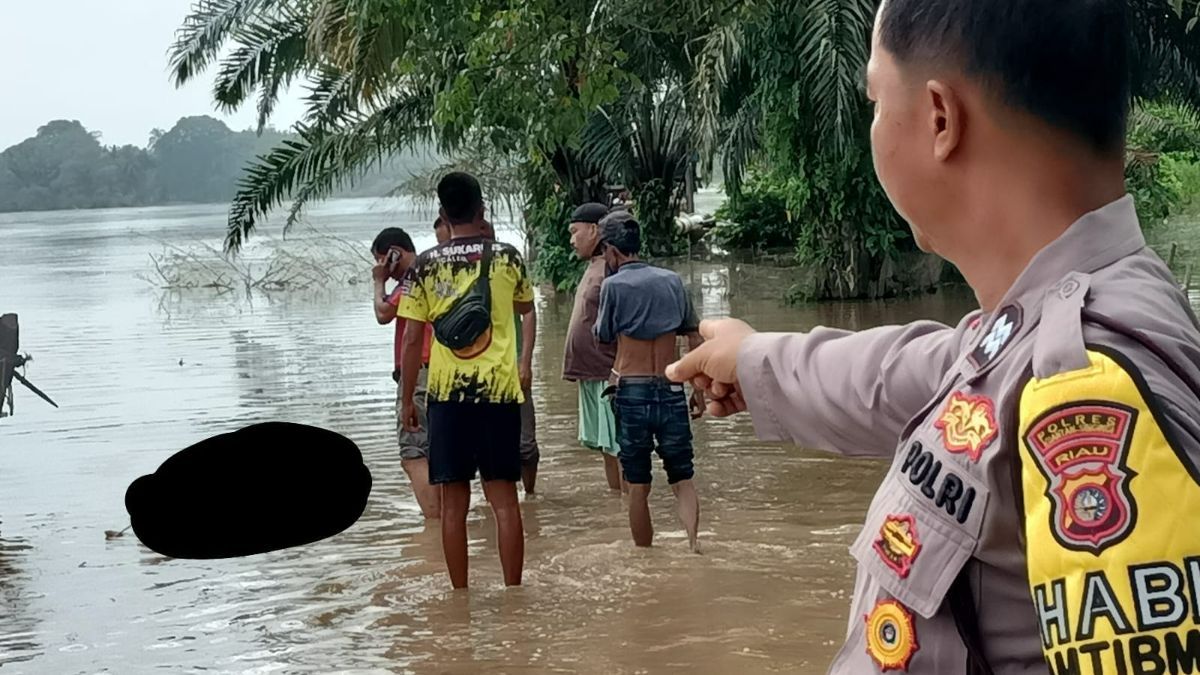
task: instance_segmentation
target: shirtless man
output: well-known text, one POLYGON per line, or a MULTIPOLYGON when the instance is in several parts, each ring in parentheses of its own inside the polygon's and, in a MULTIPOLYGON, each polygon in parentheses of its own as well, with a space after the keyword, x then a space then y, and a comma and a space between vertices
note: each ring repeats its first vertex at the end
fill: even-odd
MULTIPOLYGON (((595 329, 596 338, 604 344, 618 343, 612 378, 620 461, 630 489, 630 525, 636 546, 651 546, 653 531, 648 503, 651 480, 651 451, 658 451, 677 501, 679 516, 687 532, 692 551, 698 552, 699 503, 693 482, 693 451, 688 402, 682 386, 668 381, 664 375, 666 366, 676 360, 678 335, 687 335, 690 350, 700 346, 699 320, 678 274, 646 263, 638 258, 641 245, 639 224, 629 212, 617 211, 603 218, 599 227, 605 262, 612 273, 601 285, 600 306, 595 329)), ((702 391, 694 391, 690 407, 691 419, 700 418, 705 407, 702 391)))

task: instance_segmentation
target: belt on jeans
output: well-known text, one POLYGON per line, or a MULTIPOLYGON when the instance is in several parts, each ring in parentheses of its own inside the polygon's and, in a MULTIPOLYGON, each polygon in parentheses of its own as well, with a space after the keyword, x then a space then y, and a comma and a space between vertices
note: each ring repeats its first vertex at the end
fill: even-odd
POLYGON ((659 383, 666 384, 675 384, 664 376, 646 375, 639 375, 637 376, 618 376, 617 386, 623 383, 634 384, 655 384, 659 383))
POLYGON ((607 397, 615 395, 622 384, 664 384, 670 386, 679 384, 670 380, 664 376, 650 375, 624 376, 617 375, 617 382, 606 387, 603 391, 601 397, 607 397))

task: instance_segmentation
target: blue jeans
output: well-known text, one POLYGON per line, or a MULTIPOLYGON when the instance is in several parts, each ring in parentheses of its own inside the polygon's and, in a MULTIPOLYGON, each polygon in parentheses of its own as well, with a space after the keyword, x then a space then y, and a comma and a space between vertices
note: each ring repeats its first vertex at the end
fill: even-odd
POLYGON ((690 479, 694 476, 692 437, 688 404, 682 386, 658 377, 622 377, 617 385, 613 403, 617 426, 617 437, 620 447, 619 458, 627 481, 632 484, 651 484, 651 453, 656 450, 666 470, 669 485, 690 479))

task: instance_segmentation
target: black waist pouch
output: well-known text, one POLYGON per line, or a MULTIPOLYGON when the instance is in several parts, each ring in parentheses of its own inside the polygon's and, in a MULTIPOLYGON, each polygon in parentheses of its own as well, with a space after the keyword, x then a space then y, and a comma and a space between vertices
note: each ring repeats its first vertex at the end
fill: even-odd
POLYGON ((492 243, 485 241, 483 245, 480 274, 475 283, 467 293, 456 300, 448 311, 433 321, 433 331, 437 340, 452 351, 461 351, 473 345, 490 330, 492 323, 491 311, 490 272, 492 257, 492 243))

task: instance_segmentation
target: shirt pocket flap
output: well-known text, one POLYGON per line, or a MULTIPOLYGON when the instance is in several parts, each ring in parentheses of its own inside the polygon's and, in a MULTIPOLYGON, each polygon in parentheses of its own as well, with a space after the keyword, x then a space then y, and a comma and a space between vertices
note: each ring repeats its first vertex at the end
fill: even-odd
POLYGON ((986 488, 970 476, 958 475, 964 486, 957 507, 963 509, 966 495, 971 494, 971 499, 961 524, 955 515, 949 514, 945 504, 940 505, 906 484, 905 477, 894 474, 883 484, 879 497, 872 506, 863 530, 851 548, 851 553, 866 572, 889 594, 926 619, 932 618, 937 612, 952 583, 975 551, 987 498, 986 488))

